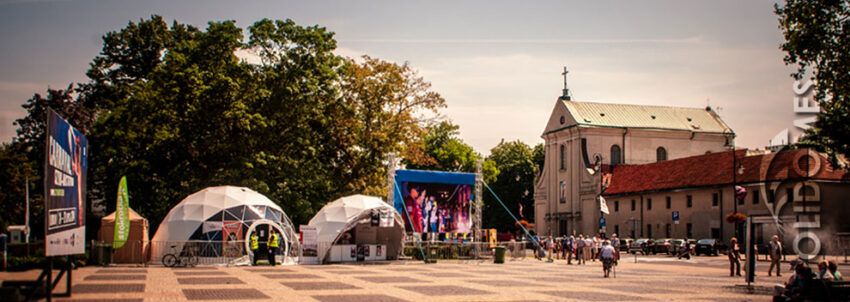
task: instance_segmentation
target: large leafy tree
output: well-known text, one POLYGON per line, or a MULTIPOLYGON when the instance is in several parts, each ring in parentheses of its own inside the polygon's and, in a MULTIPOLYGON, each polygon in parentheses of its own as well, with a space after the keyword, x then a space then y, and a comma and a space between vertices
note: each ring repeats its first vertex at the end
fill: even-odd
POLYGON ((361 63, 353 59, 347 59, 341 71, 341 95, 346 109, 350 114, 336 120, 341 129, 340 133, 340 164, 335 172, 338 178, 346 181, 346 189, 381 196, 385 189, 381 185, 386 175, 385 165, 386 155, 390 153, 401 153, 417 146, 418 138, 424 133, 423 128, 430 120, 429 115, 436 115, 445 105, 445 100, 437 93, 430 90, 430 85, 411 68, 408 63, 398 64, 364 56, 361 63))
POLYGON ((111 201, 117 189, 117 180, 122 175, 128 175, 132 206, 153 221, 160 221, 173 205, 188 194, 210 185, 257 185, 248 168, 252 159, 250 130, 262 122, 251 111, 258 92, 250 69, 236 58, 234 52, 241 47, 242 32, 232 21, 210 23, 206 31, 175 23, 170 27, 159 16, 129 24, 125 29, 105 35, 102 54, 95 58, 88 74, 91 79, 80 97, 96 105, 98 118, 94 125, 90 143, 93 147, 90 166, 93 170, 90 186, 102 190, 93 190, 94 199, 111 201))
POLYGON ((806 0, 787 0, 783 6, 776 5, 775 12, 780 17, 779 21, 785 40, 781 47, 787 54, 784 59, 787 65, 794 64, 799 69, 792 75, 798 80, 810 75, 816 86, 814 98, 819 104, 822 110, 813 126, 802 142, 817 146, 833 155, 842 153, 845 157, 850 156, 850 123, 847 119, 850 114, 850 43, 850 2, 843 0, 828 0, 824 1, 806 0))
POLYGON ((493 161, 483 159, 482 155, 476 151, 469 145, 459 138, 459 126, 455 125, 448 121, 440 121, 440 122, 429 125, 425 134, 407 149, 402 163, 410 169, 462 172, 474 172, 477 161, 482 159, 482 171, 485 182, 495 181, 499 173, 493 161))
MULTIPOLYGON (((535 153, 533 149, 521 141, 504 142, 504 140, 490 150, 490 155, 486 158, 494 163, 499 172, 497 179, 488 185, 494 191, 512 214, 519 219, 533 221, 533 202, 535 175, 535 153), (523 210, 520 216, 520 203, 523 210)), ((483 214, 483 225, 487 228, 495 228, 502 232, 507 232, 515 230, 515 222, 511 216, 493 195, 489 192, 484 195, 485 206, 483 214)))

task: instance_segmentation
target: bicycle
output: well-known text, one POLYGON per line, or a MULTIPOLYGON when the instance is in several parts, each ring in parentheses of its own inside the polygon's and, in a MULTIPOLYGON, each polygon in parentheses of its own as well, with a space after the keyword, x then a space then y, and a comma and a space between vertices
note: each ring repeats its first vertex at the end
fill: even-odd
POLYGON ((182 267, 189 266, 193 267, 197 265, 199 260, 197 254, 196 256, 192 248, 183 249, 185 250, 177 257, 177 245, 170 245, 171 253, 165 254, 162 259, 163 266, 170 267, 180 266, 182 267))

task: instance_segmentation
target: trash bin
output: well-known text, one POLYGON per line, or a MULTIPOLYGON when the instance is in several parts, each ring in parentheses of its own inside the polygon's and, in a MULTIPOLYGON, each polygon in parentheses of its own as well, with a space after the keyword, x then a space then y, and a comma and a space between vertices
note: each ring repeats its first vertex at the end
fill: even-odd
POLYGON ((505 247, 501 246, 496 246, 498 247, 495 247, 494 259, 494 263, 495 263, 499 264, 504 263, 505 255, 505 247))
POLYGON ((98 264, 104 266, 109 265, 112 261, 112 245, 103 243, 99 243, 95 245, 96 256, 95 259, 98 264))

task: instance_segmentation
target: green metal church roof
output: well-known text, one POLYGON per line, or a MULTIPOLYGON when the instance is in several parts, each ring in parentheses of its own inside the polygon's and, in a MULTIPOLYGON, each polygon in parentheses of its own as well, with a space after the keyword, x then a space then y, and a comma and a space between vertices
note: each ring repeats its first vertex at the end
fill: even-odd
POLYGON ((568 101, 561 101, 566 107, 568 111, 580 126, 652 129, 674 130, 709 133, 732 133, 731 129, 724 123, 716 113, 709 108, 692 108, 657 106, 635 105, 568 101))

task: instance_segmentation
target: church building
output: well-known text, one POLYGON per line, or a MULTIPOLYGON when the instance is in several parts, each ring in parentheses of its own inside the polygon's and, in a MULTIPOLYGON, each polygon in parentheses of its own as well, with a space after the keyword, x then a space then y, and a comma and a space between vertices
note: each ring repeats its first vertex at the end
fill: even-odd
POLYGON ((566 88, 563 95, 557 99, 542 135, 545 142, 545 162, 535 186, 535 230, 538 234, 557 236, 579 234, 595 234, 606 229, 600 225, 601 207, 598 197, 602 190, 603 176, 609 173, 613 165, 638 165, 727 151, 733 148, 734 133, 710 107, 696 108, 619 104, 573 101, 566 88))

